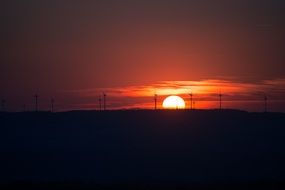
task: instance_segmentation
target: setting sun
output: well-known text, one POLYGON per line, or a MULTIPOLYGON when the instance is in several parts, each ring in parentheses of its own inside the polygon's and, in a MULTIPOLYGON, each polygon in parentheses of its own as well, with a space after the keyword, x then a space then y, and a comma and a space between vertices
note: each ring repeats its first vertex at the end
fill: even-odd
POLYGON ((185 102, 181 97, 177 96, 168 96, 163 102, 163 108, 168 109, 184 109, 185 107, 185 102))

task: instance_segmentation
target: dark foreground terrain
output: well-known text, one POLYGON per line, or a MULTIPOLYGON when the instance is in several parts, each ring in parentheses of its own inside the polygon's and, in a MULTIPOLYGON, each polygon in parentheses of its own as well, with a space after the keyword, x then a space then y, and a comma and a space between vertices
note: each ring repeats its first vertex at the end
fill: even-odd
POLYGON ((285 114, 279 113, 250 113, 232 110, 216 111, 143 111, 74 112, 58 113, 0 113, 0 186, 5 188, 56 189, 179 189, 285 189, 285 114))

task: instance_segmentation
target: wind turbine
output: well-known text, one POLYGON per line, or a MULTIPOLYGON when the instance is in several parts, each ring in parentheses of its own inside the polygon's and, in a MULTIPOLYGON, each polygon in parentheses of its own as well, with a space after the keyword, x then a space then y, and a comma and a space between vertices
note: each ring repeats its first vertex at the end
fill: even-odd
POLYGON ((192 92, 188 95, 190 95, 190 108, 192 111, 193 107, 193 93, 192 92))
POLYGON ((157 110, 157 96, 158 96, 155 92, 154 97, 154 109, 157 110))
POLYGON ((220 107, 220 111, 222 108, 222 94, 220 89, 219 95, 219 99, 220 107))
POLYGON ((178 110, 179 109, 178 104, 178 100, 176 98, 176 110, 178 110))
POLYGON ((2 112, 5 112, 5 108, 6 100, 2 99, 1 102, 2 112))
POLYGON ((267 104, 268 98, 265 94, 264 96, 264 112, 267 112, 267 104))
POLYGON ((35 110, 37 113, 38 109, 38 96, 39 98, 38 94, 36 94, 34 95, 35 101, 35 110))
POLYGON ((51 98, 51 112, 54 112, 54 102, 55 102, 54 98, 51 98))
POLYGON ((99 99, 99 109, 101 112, 102 108, 102 100, 100 95, 98 101, 99 99))
POLYGON ((23 112, 26 112, 26 104, 23 104, 23 112))
POLYGON ((104 111, 106 110, 106 96, 107 96, 104 92, 103 95, 103 99, 104 111))

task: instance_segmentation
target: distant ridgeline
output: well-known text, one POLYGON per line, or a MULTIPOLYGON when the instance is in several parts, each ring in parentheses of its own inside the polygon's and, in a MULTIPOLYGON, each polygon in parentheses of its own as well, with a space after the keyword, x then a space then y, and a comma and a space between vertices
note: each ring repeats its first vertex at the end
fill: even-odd
POLYGON ((142 110, 130 111, 80 111, 60 113, 38 112, 12 113, 0 113, 0 149, 1 153, 0 186, 21 187, 33 187, 37 188, 41 186, 50 187, 58 186, 63 187, 94 187, 125 188, 157 189, 157 187, 177 188, 192 187, 202 188, 215 187, 225 187, 230 189, 261 188, 268 189, 283 188, 285 179, 285 113, 253 113, 231 110, 208 110, 202 111, 196 110, 172 110, 168 111, 158 110, 142 110))

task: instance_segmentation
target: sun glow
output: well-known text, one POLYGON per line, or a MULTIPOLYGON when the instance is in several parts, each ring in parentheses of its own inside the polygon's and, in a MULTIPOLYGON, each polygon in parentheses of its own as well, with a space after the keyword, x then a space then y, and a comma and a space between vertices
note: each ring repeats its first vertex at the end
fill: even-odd
POLYGON ((168 96, 163 102, 163 108, 168 109, 184 109, 185 107, 185 102, 181 97, 177 96, 168 96))

